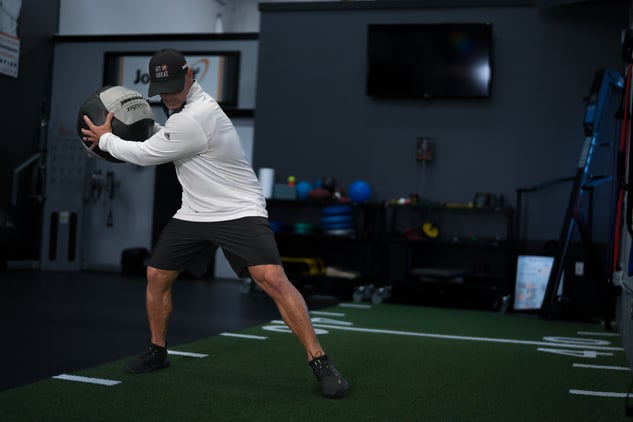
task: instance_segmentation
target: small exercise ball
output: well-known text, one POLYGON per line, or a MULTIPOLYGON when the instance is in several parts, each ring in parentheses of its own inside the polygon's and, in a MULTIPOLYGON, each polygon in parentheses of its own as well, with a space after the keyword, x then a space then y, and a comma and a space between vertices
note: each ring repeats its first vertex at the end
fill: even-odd
POLYGON ((112 162, 119 163, 123 162, 97 147, 90 150, 91 143, 83 141, 82 128, 87 128, 82 116, 87 115, 95 125, 100 125, 104 123, 108 112, 113 112, 112 127, 112 132, 123 139, 130 141, 144 141, 153 134, 154 116, 151 107, 143 95, 133 90, 120 86, 104 86, 89 96, 79 108, 77 123, 77 130, 82 144, 91 155, 112 162))
POLYGON ((366 181, 359 180, 352 182, 349 186, 348 191, 348 195, 351 200, 355 202, 364 202, 368 201, 371 195, 371 189, 369 184, 366 181))
POLYGON ((296 191, 296 198, 302 200, 308 199, 310 191, 313 189, 311 184, 309 182, 305 181, 301 181, 297 183, 295 187, 296 191))
POLYGON ((326 190, 330 193, 334 193, 338 185, 338 184, 335 178, 331 177, 323 177, 321 181, 321 188, 325 189, 326 190))

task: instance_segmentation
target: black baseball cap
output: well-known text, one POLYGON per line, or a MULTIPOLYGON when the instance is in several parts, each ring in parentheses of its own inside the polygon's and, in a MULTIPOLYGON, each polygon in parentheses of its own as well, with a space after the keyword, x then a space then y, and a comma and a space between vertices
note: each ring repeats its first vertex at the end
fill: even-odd
POLYGON ((171 49, 164 49, 154 54, 149 63, 150 83, 147 96, 151 97, 158 94, 180 92, 184 88, 185 76, 189 67, 183 54, 178 51, 171 49))

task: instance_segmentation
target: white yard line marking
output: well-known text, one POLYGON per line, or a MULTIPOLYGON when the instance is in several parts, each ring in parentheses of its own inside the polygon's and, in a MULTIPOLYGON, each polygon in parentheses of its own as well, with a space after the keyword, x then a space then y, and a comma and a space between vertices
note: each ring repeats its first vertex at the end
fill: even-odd
POLYGON ((321 324, 312 324, 317 328, 333 329, 380 334, 386 334, 408 336, 446 339, 453 340, 476 341, 484 342, 501 343, 529 345, 553 347, 558 347, 575 348, 597 350, 624 351, 624 348, 591 345, 585 344, 559 343, 538 341, 533 341, 509 339, 480 337, 448 335, 389 330, 367 328, 351 327, 337 325, 321 324))
POLYGON ((56 379, 87 383, 109 386, 117 385, 121 383, 121 381, 104 379, 87 377, 71 375, 67 374, 62 374, 51 377, 56 379))
POLYGON ((341 313, 330 312, 318 311, 310 311, 310 314, 314 315, 331 316, 343 317, 347 314, 341 313))
MULTIPOLYGON (((329 323, 337 325, 346 326, 352 326, 353 324, 352 322, 342 321, 331 320, 326 318, 322 319, 323 318, 312 318, 311 321, 314 327, 315 326, 329 324, 329 323)), ((282 320, 273 320, 269 322, 273 324, 286 325, 284 321, 282 320)))
POLYGON ((220 334, 220 336, 234 337, 250 339, 263 340, 267 339, 269 337, 264 336, 250 335, 233 333, 225 332, 220 334))
POLYGON ((204 358, 208 356, 208 354, 204 354, 189 352, 184 352, 178 351, 168 350, 168 354, 173 355, 184 356, 198 358, 204 358))
POLYGON ((618 398, 633 397, 633 395, 628 393, 610 392, 592 391, 586 390, 582 390, 570 389, 569 392, 570 394, 579 395, 593 396, 602 397, 611 397, 618 398))
POLYGON ((598 369, 612 370, 627 371, 631 371, 631 368, 627 367, 619 366, 597 365, 582 364, 578 363, 573 363, 573 367, 581 368, 598 369))
POLYGON ((604 332, 584 331, 580 331, 576 333, 579 335, 602 336, 615 337, 619 337, 619 333, 604 332))
POLYGON ((348 303, 340 303, 339 306, 342 307, 352 308, 361 309, 371 309, 371 305, 356 304, 348 303))

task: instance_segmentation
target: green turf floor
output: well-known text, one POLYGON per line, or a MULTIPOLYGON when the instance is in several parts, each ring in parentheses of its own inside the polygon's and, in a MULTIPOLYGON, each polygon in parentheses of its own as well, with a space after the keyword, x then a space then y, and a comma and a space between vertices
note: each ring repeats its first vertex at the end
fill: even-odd
POLYGON ((176 347, 171 350, 209 355, 203 358, 171 355, 171 368, 144 375, 129 375, 122 372, 123 360, 69 374, 121 382, 111 386, 56 379, 49 379, 0 393, 0 421, 205 421, 234 420, 259 421, 624 421, 625 398, 632 378, 619 337, 597 324, 543 320, 534 317, 478 311, 393 305, 342 305, 311 314, 324 348, 351 383, 350 394, 343 399, 330 400, 319 397, 317 383, 305 360, 302 347, 279 320, 236 333, 254 337, 215 336, 176 347))

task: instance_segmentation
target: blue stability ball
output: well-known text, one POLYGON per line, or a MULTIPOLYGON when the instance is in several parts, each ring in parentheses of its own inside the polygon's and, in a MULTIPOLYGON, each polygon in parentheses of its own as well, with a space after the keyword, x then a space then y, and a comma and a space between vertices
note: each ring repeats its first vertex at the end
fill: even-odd
POLYGON ((312 189, 312 185, 308 182, 304 181, 302 181, 296 184, 296 195, 297 199, 299 199, 303 200, 308 199, 309 194, 312 189))
POLYGON ((371 189, 370 185, 366 182, 361 180, 353 181, 349 186, 348 191, 348 195, 351 200, 355 202, 363 202, 368 201, 371 195, 371 189))

